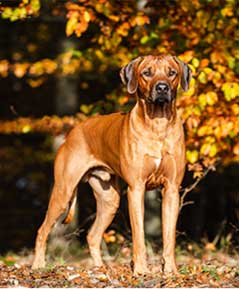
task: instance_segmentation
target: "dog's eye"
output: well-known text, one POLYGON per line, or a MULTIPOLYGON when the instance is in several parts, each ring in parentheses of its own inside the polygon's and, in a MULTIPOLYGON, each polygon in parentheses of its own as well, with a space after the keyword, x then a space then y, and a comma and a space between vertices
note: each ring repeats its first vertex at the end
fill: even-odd
POLYGON ((174 76, 178 73, 174 70, 170 70, 168 74, 170 77, 174 76))
POLYGON ((144 76, 148 77, 152 76, 151 70, 149 69, 142 72, 143 77, 144 76))

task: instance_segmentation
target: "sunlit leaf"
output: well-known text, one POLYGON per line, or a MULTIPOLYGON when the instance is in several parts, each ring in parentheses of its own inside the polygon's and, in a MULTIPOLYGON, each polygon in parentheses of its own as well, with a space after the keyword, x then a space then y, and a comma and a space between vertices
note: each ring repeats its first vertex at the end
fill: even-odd
POLYGON ((232 104, 231 108, 234 115, 239 115, 239 105, 235 103, 236 104, 232 104))
POLYGON ((201 83, 206 84, 207 82, 207 77, 205 72, 203 71, 201 72, 200 73, 198 77, 198 79, 201 83))
POLYGON ((136 16, 133 20, 133 21, 132 25, 136 25, 141 26, 145 24, 149 24, 150 22, 150 20, 147 16, 143 15, 145 16, 138 15, 140 16, 136 16))
POLYGON ((236 145, 235 144, 233 148, 233 152, 235 155, 239 155, 239 143, 238 141, 236 145))
POLYGON ((31 2, 31 7, 33 11, 34 12, 38 12, 40 8, 40 0, 31 0, 30 4, 31 2))
POLYGON ((149 40, 149 37, 150 36, 147 35, 143 36, 140 40, 141 45, 142 44, 146 44, 149 40))
POLYGON ((66 28, 66 35, 68 36, 72 35, 74 31, 76 28, 78 21, 77 17, 72 17, 67 21, 66 28))
POLYGON ((218 152, 217 145, 214 143, 215 144, 211 144, 209 153, 209 157, 214 157, 217 153, 218 152))
POLYGON ((205 58, 201 60, 200 63, 200 67, 203 68, 207 67, 209 64, 209 59, 205 58))
POLYGON ((22 129, 22 132, 25 134, 30 132, 31 130, 31 126, 29 125, 24 125, 22 129))
POLYGON ((239 84, 234 82, 235 83, 231 83, 227 82, 223 84, 222 89, 222 90, 224 94, 225 99, 228 101, 232 100, 233 99, 234 99, 239 96, 239 84))
POLYGON ((192 60, 192 64, 195 68, 199 67, 200 62, 198 58, 194 57, 192 60))
POLYGON ((14 73, 16 77, 21 78, 25 75, 29 66, 29 64, 27 63, 23 64, 25 63, 22 64, 18 63, 19 64, 15 64, 14 67, 14 73))
POLYGON ((234 15, 233 14, 232 7, 230 6, 226 6, 225 8, 221 9, 221 12, 222 16, 226 17, 226 16, 230 17, 234 15))
POLYGON ((3 20, 4 19, 10 18, 13 12, 12 8, 8 7, 6 7, 3 11, 1 17, 2 15, 3 20))
POLYGON ((203 136, 211 134, 213 131, 212 127, 205 125, 203 126, 202 126, 198 129, 197 134, 199 136, 203 136))
POLYGON ((199 154, 197 150, 192 150, 194 151, 187 150, 186 153, 186 158, 189 163, 193 164, 197 162, 199 157, 199 154))
POLYGON ((90 22, 91 18, 90 13, 88 11, 84 11, 84 15, 83 16, 86 22, 90 22))
POLYGON ((206 93, 206 101, 208 105, 213 105, 218 101, 218 97, 216 93, 214 91, 210 91, 206 93))
POLYGON ((0 60, 0 76, 2 77, 6 77, 8 76, 9 62, 6 60, 0 60))

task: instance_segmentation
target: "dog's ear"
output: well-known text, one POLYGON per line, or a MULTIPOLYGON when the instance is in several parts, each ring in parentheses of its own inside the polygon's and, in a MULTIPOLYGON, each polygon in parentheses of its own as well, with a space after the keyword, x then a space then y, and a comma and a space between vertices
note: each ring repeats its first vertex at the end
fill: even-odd
POLYGON ((176 57, 174 56, 175 61, 180 65, 182 73, 181 78, 180 84, 183 90, 186 91, 189 89, 189 85, 191 77, 191 70, 187 64, 180 60, 176 57))
POLYGON ((123 67, 122 68, 120 71, 120 76, 123 83, 124 84, 128 87, 127 88, 128 93, 133 94, 135 93, 138 87, 138 78, 136 74, 136 69, 142 59, 142 57, 138 57, 123 67))

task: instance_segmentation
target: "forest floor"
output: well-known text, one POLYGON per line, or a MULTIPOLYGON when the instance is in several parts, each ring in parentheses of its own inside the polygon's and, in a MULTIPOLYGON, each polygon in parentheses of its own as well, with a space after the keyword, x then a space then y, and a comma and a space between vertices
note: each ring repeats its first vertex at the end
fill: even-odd
POLYGON ((103 248, 104 253, 106 252, 105 260, 106 266, 103 268, 96 268, 92 267, 92 260, 89 255, 87 248, 81 249, 77 253, 67 250, 59 253, 56 248, 48 254, 48 262, 50 254, 54 256, 54 261, 49 262, 46 268, 38 270, 32 270, 30 266, 33 256, 32 252, 26 251, 19 254, 8 253, 4 256, 0 257, 0 287, 75 287, 94 287, 98 288, 109 287, 143 287, 147 288, 156 287, 224 287, 239 287, 239 255, 236 253, 230 254, 222 250, 218 250, 210 243, 200 248, 198 244, 188 244, 184 249, 177 247, 176 253, 179 272, 177 276, 173 275, 165 277, 161 272, 161 255, 153 252, 152 248, 147 246, 148 252, 148 262, 151 273, 145 276, 134 277, 132 273, 131 262, 131 251, 130 246, 122 246, 114 256, 109 254, 106 244, 104 243, 105 249, 103 248))

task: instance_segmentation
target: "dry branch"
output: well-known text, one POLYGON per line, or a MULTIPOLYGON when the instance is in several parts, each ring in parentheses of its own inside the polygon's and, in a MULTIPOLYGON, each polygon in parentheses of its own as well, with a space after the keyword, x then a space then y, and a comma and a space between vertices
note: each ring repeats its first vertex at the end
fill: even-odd
POLYGON ((194 183, 182 190, 183 192, 181 196, 180 201, 179 211, 181 211, 183 207, 187 205, 195 203, 192 201, 188 201, 186 202, 184 201, 188 193, 194 189, 203 178, 207 175, 209 171, 214 170, 215 170, 215 166, 213 165, 211 165, 206 168, 206 169, 202 174, 201 176, 197 177, 194 183))

